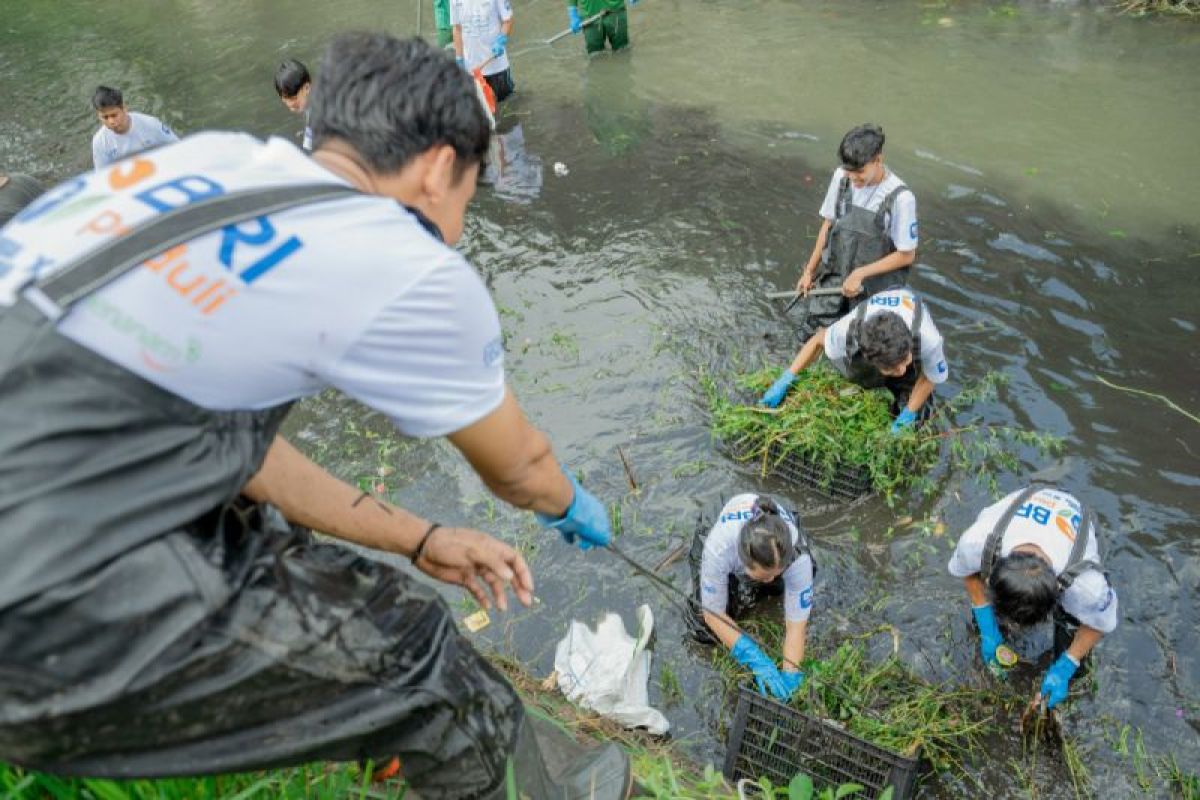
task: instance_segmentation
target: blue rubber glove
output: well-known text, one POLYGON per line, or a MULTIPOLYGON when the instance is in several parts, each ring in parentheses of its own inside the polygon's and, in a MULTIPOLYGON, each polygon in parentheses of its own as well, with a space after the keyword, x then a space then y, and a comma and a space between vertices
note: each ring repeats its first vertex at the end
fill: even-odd
POLYGON ((753 640, 742 634, 731 649, 731 656, 740 664, 753 672, 759 692, 765 696, 769 694, 780 700, 785 700, 790 696, 791 688, 772 660, 767 657, 753 640))
POLYGON ((497 58, 504 54, 508 40, 507 34, 501 33, 496 39, 493 44, 491 50, 492 55, 497 58))
POLYGON ((1001 667, 995 653, 1004 642, 991 605, 986 605, 971 608, 979 629, 981 638, 980 647, 981 655, 986 666, 993 668, 1001 667))
POLYGON ((1051 666, 1042 682, 1041 693, 1046 700, 1047 709, 1052 709, 1059 703, 1066 699, 1070 680, 1078 669, 1079 665, 1065 650, 1051 666))
POLYGON ((536 517, 543 527, 557 529, 567 543, 577 543, 582 550, 587 550, 594 546, 607 546, 611 541, 611 527, 606 509, 598 499, 584 489, 573 476, 564 469, 564 473, 570 481, 574 489, 573 499, 564 516, 558 519, 537 512, 536 517))
POLYGON ((632 5, 636 5, 639 1, 640 0, 629 0, 629 3, 632 7, 632 5))
POLYGON ((787 691, 787 697, 783 699, 789 699, 798 690, 802 687, 805 679, 805 674, 800 671, 792 671, 781 670, 780 674, 787 691))
POLYGON ((465 58, 461 57, 456 57, 456 63, 460 69, 466 70, 465 58))
POLYGON ((783 400, 790 386, 796 378, 796 374, 789 369, 785 369, 774 383, 766 392, 760 400, 758 404, 773 408, 777 407, 783 400))
POLYGON ((906 408, 900 412, 893 422, 889 432, 893 435, 897 435, 905 429, 913 425, 917 418, 917 413, 906 408))
POLYGON ((582 30, 582 20, 580 16, 578 8, 575 6, 568 6, 568 15, 571 32, 577 34, 582 30))

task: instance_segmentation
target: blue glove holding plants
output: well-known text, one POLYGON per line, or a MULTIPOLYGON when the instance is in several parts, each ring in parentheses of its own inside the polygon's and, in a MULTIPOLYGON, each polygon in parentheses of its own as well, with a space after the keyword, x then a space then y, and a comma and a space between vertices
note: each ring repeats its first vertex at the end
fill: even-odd
POLYGON ((1047 709, 1052 709, 1059 703, 1066 699, 1070 680, 1078 669, 1079 665, 1065 650, 1051 666, 1042 682, 1041 693, 1046 700, 1047 709))
POLYGON ((782 699, 788 699, 798 690, 802 687, 805 679, 805 674, 800 671, 789 671, 781 670, 780 675, 787 691, 787 697, 782 699))
POLYGON ((501 33, 496 39, 493 44, 491 50, 493 57, 499 57, 505 53, 508 40, 507 34, 501 33))
POLYGON ((572 33, 579 33, 582 29, 582 21, 577 6, 568 6, 568 13, 570 28, 572 33))
POLYGON ((991 667, 999 667, 1000 663, 996 656, 997 649, 1004 644, 1002 636, 995 618, 994 612, 991 605, 985 605, 971 608, 979 629, 981 638, 980 647, 981 655, 986 666, 991 667))
POLYGON ((917 418, 917 413, 905 407, 894 420, 890 429, 890 433, 894 435, 901 433, 906 428, 911 427, 917 418))
POLYGON ((796 378, 796 374, 789 369, 785 369, 774 383, 766 392, 760 400, 758 404, 773 408, 777 407, 783 400, 790 386, 796 378))
POLYGON ((731 649, 731 656, 740 664, 753 672, 759 692, 765 696, 769 694, 780 700, 787 700, 793 689, 777 668, 772 660, 767 657, 753 640, 742 634, 731 649))
POLYGON ((544 527, 557 529, 568 543, 577 543, 580 548, 585 551, 594 546, 607 546, 611 541, 611 527, 607 512, 603 504, 579 484, 575 477, 564 469, 564 473, 572 484, 574 491, 573 499, 564 516, 558 519, 537 512, 535 516, 544 527))

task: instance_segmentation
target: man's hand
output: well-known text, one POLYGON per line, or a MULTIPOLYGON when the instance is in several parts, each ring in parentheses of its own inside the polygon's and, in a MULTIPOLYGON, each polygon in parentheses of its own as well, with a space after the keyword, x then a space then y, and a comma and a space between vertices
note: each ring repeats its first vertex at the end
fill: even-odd
POLYGON ((490 608, 492 595, 499 610, 507 610, 506 587, 510 586, 518 599, 526 606, 530 606, 533 598, 533 579, 527 564, 522 556, 512 547, 484 533, 473 529, 440 527, 432 532, 414 566, 426 574, 442 582, 464 587, 484 609, 490 608))
POLYGON ((582 20, 578 8, 575 6, 568 6, 569 25, 572 33, 577 35, 582 29, 582 20))
POLYGON ((853 269, 844 280, 842 286, 842 294, 847 297, 854 297, 862 293, 863 288, 862 283, 865 276, 861 273, 860 269, 853 269))
POLYGON ((491 51, 493 57, 497 58, 503 55, 506 51, 508 40, 508 36, 502 33, 497 36, 492 46, 491 51))
POLYGON ((802 296, 806 296, 813 286, 814 280, 814 275, 812 270, 806 268, 802 273, 796 285, 796 291, 802 296))
POLYGON ((1078 663, 1067 652, 1063 652, 1051 666, 1047 672, 1042 683, 1040 697, 1045 699, 1047 709, 1053 709, 1067 697, 1070 681, 1079 667, 1078 663))
POLYGON ((599 500, 580 485, 575 477, 564 469, 564 473, 571 483, 574 492, 572 501, 565 514, 559 519, 539 512, 535 516, 544 527, 557 529, 567 543, 576 544, 585 551, 595 546, 604 547, 611 542, 612 534, 610 522, 606 508, 599 500))

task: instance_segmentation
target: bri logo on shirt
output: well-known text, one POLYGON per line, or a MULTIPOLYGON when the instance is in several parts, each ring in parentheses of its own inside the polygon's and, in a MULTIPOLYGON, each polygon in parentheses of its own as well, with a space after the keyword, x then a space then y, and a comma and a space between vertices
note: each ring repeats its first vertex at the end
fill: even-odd
POLYGON ((1074 542, 1081 520, 1081 515, 1069 507, 1051 507, 1030 501, 1021 506, 1016 512, 1015 517, 1031 520, 1040 526, 1047 526, 1053 520, 1057 529, 1070 540, 1074 542))
POLYGON ((907 295, 902 295, 898 296, 894 295, 887 296, 875 295, 870 298, 870 304, 887 308, 894 308, 903 307, 911 311, 915 308, 912 298, 907 295))

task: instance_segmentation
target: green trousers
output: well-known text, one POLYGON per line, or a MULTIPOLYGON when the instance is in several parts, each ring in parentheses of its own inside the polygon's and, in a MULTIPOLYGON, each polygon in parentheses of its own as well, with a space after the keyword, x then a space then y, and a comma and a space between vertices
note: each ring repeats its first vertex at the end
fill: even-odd
POLYGON ((592 53, 604 50, 606 39, 614 51, 621 49, 629 45, 627 10, 622 9, 608 13, 595 22, 583 29, 587 53, 592 53))

